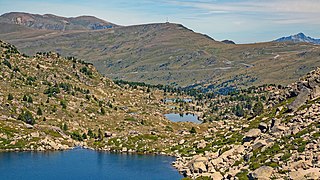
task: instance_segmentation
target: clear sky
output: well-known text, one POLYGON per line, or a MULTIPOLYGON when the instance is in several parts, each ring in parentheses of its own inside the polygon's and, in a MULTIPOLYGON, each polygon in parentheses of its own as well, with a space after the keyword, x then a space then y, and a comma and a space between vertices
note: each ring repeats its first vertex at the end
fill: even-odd
POLYGON ((170 22, 180 23, 197 32, 207 34, 217 40, 231 39, 238 43, 249 43, 274 40, 279 37, 303 32, 307 35, 317 38, 320 38, 320 0, 45 0, 0 0, 0 14, 11 12, 26 12, 40 14, 53 14, 70 17, 84 15, 92 15, 111 22, 122 25, 126 25, 141 24, 155 22, 165 22, 168 17, 170 22))

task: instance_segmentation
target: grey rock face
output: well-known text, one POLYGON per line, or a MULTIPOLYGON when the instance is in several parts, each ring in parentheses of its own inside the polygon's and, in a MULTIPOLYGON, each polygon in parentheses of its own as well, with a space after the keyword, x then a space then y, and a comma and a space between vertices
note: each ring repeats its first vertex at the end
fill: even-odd
POLYGON ((292 102, 288 107, 289 110, 294 111, 295 111, 308 100, 309 100, 311 96, 310 97, 311 93, 311 90, 305 87, 302 87, 302 88, 299 94, 295 100, 295 101, 292 102))
POLYGON ((273 172, 273 168, 272 168, 268 166, 263 166, 259 168, 252 172, 250 175, 251 176, 250 179, 266 180, 269 180, 273 172))

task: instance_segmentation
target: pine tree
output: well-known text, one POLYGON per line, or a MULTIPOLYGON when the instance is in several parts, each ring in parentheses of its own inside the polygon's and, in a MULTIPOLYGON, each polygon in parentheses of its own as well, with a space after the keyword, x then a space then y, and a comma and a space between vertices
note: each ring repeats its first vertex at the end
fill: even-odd
POLYGON ((101 141, 103 138, 102 132, 100 128, 98 130, 98 139, 101 141))
POLYGON ((25 101, 29 100, 28 99, 26 95, 24 95, 22 100, 25 101))
POLYGON ((64 131, 67 131, 68 129, 68 127, 66 123, 64 123, 63 128, 64 131))
POLYGON ((27 102, 29 103, 33 103, 33 100, 31 96, 30 95, 27 102))
POLYGON ((91 129, 89 129, 88 132, 88 136, 92 138, 94 137, 93 133, 91 129))
POLYGON ((84 133, 83 132, 82 139, 87 139, 87 135, 88 134, 84 133))
POLYGON ((196 130, 193 126, 190 131, 191 134, 195 134, 196 132, 196 130))
POLYGON ((262 114, 264 109, 262 102, 259 101, 259 102, 255 104, 253 108, 253 112, 254 116, 257 116, 262 114))
POLYGON ((105 111, 103 107, 102 106, 100 111, 102 115, 105 115, 105 111))
POLYGON ((236 116, 241 117, 245 116, 243 115, 245 114, 242 106, 238 104, 235 108, 234 112, 236 116))
POLYGON ((10 101, 14 99, 13 95, 10 93, 8 95, 8 100, 10 101))
POLYGON ((42 115, 42 111, 40 107, 38 107, 37 114, 37 115, 41 116, 42 115))

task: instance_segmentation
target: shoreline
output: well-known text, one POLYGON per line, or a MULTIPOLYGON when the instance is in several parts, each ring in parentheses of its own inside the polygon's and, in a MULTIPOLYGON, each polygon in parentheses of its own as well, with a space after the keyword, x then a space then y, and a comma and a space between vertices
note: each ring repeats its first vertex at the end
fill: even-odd
POLYGON ((105 152, 117 154, 124 154, 141 155, 150 155, 163 156, 167 156, 171 157, 178 158, 176 155, 163 153, 155 153, 157 152, 151 153, 142 153, 134 151, 129 152, 125 152, 114 150, 107 150, 95 149, 90 147, 84 146, 74 146, 76 147, 72 147, 65 149, 60 149, 56 150, 54 149, 52 150, 48 149, 44 150, 30 149, 7 149, 3 150, 2 148, 0 151, 0 153, 17 152, 17 153, 22 152, 57 152, 68 151, 77 149, 81 149, 94 151, 99 152, 105 152))

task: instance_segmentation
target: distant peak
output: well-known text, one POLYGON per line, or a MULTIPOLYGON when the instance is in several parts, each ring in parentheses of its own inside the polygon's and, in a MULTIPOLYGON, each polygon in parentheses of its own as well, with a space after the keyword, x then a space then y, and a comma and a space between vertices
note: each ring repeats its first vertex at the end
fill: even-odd
POLYGON ((299 43, 301 42, 315 44, 320 44, 320 39, 316 39, 305 35, 305 34, 301 32, 299 33, 298 34, 285 37, 282 37, 274 41, 277 42, 290 42, 299 43))
POLYGON ((222 40, 224 41, 220 41, 226 44, 236 44, 234 41, 230 40, 222 40))
POLYGON ((301 32, 297 34, 296 35, 296 36, 301 37, 305 37, 307 36, 303 33, 301 32))

